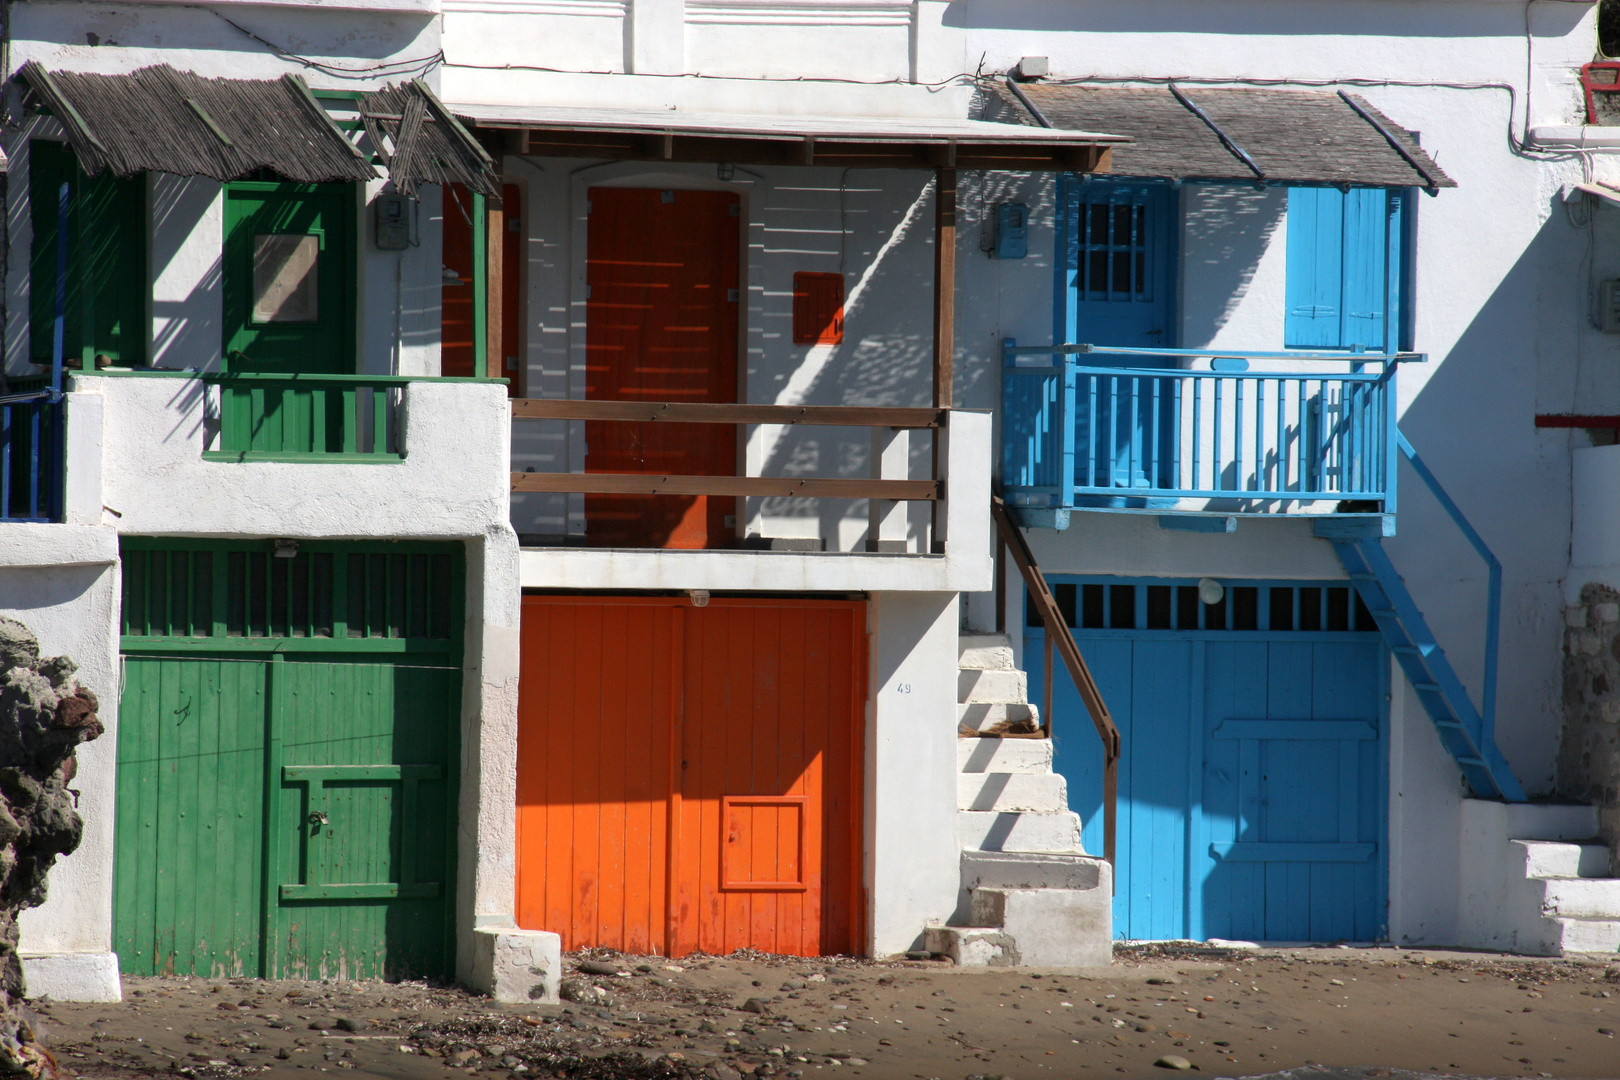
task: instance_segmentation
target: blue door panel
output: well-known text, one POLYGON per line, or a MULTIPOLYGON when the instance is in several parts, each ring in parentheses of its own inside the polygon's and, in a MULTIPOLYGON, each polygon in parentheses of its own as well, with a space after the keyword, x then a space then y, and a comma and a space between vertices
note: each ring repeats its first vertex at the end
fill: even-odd
MULTIPOLYGON (((1381 641, 1366 633, 1206 632, 1080 629, 1075 635, 1122 734, 1115 906, 1115 936, 1135 939, 1210 938, 1274 941, 1378 940, 1385 934, 1384 692, 1387 662, 1381 641)), ((1055 766, 1067 778, 1071 808, 1081 815, 1086 850, 1102 851, 1102 761, 1098 744, 1077 693, 1061 665, 1054 678, 1055 766)), ((1026 630, 1025 662, 1033 687, 1042 685, 1042 631, 1026 630)))

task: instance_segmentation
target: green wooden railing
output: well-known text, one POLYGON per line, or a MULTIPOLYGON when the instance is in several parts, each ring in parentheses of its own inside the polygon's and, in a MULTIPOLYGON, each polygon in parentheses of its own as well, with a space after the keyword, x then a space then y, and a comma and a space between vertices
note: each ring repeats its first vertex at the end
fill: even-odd
POLYGON ((312 374, 276 375, 228 373, 202 375, 203 381, 219 391, 209 394, 211 418, 217 423, 217 432, 204 456, 210 459, 239 461, 258 460, 342 462, 378 462, 399 460, 402 452, 397 431, 397 411, 403 387, 414 379, 407 377, 312 374))

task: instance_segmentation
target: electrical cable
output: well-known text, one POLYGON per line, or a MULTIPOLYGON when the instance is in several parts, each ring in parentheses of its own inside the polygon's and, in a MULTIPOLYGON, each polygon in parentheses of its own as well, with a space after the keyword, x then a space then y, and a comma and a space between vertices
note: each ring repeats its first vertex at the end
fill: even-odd
POLYGON ((261 36, 217 11, 209 9, 212 14, 242 34, 266 47, 279 58, 289 60, 337 78, 369 78, 398 76, 413 72, 420 77, 447 61, 442 49, 427 56, 386 62, 360 67, 348 67, 314 59, 291 51, 261 36))

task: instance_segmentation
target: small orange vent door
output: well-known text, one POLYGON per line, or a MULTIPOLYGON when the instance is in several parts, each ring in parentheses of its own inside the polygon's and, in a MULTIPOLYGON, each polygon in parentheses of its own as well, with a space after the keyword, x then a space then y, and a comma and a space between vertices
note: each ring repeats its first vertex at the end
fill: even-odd
POLYGON ((681 597, 524 597, 518 762, 518 924, 561 933, 565 950, 596 946, 673 956, 750 948, 795 956, 852 953, 862 947, 860 869, 861 729, 865 699, 864 609, 857 601, 715 599, 700 610, 681 597))

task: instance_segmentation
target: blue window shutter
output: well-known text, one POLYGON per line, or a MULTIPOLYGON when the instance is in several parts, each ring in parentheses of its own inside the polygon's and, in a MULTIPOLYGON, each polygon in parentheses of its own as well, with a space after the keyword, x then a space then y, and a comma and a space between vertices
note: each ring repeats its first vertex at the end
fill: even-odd
POLYGON ((1381 351, 1385 346, 1385 333, 1388 283, 1387 264, 1388 240, 1388 196, 1383 189, 1359 188, 1343 194, 1343 319, 1340 346, 1347 348, 1360 346, 1369 351, 1381 351))
POLYGON ((1285 348, 1337 348, 1342 346, 1345 194, 1334 188, 1298 187, 1289 189, 1287 213, 1285 348))

